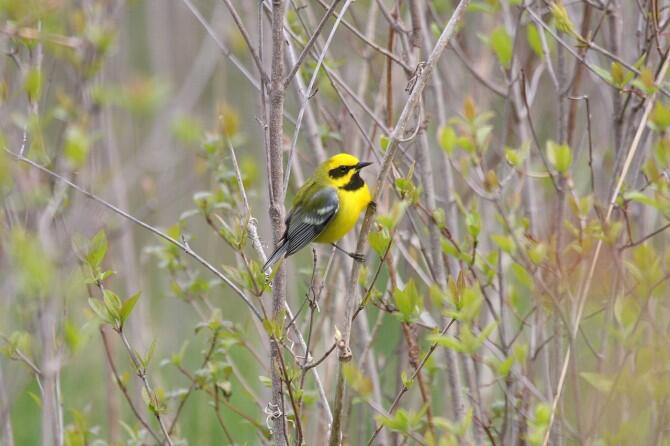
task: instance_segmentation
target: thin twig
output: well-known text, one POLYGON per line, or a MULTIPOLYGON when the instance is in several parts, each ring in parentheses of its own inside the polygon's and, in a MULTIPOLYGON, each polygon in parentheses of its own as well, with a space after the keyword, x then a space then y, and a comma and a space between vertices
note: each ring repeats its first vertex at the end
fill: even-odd
MULTIPOLYGON (((650 115, 657 97, 657 93, 653 93, 648 99, 641 119, 625 160, 620 174, 610 198, 607 212, 603 224, 608 224, 615 206, 616 201, 633 159, 638 149, 650 115)), ((584 309, 587 296, 590 290, 591 284, 603 245, 603 240, 599 239, 597 243, 587 276, 578 296, 576 312, 570 334, 572 340, 576 338, 584 309)), ((568 367, 570 363, 572 346, 572 342, 568 346, 565 354, 557 387, 552 404, 550 417, 542 446, 547 446, 558 406, 565 383, 568 367)), ((670 49, 666 54, 661 68, 655 83, 660 84, 664 79, 670 65, 670 49)))
POLYGON ((255 63, 261 77, 261 81, 267 84, 269 80, 268 76, 257 53, 256 52, 244 25, 242 20, 235 9, 231 1, 232 0, 223 0, 229 10, 237 27, 240 32, 255 63))
MULTIPOLYGON (((399 147, 399 140, 405 136, 405 130, 419 103, 425 87, 433 71, 436 64, 455 32, 465 12, 470 0, 461 0, 440 36, 416 82, 391 135, 382 167, 372 192, 373 200, 377 199, 389 173, 396 153, 399 147)), ((341 427, 345 385, 342 372, 343 362, 350 360, 352 355, 349 343, 352 316, 357 305, 359 291, 356 283, 361 265, 357 262, 353 263, 346 295, 347 299, 343 324, 342 337, 338 343, 340 361, 338 371, 334 409, 334 418, 329 442, 330 446, 336 446, 340 443, 342 426, 341 427)), ((358 241, 356 252, 363 252, 376 210, 376 206, 370 206, 365 215, 358 241)))
POLYGON ((341 22, 343 15, 349 7, 353 0, 346 0, 337 18, 322 50, 309 83, 306 90, 307 96, 303 98, 298 115, 293 138, 292 144, 289 151, 288 159, 286 165, 283 187, 283 192, 280 199, 283 201, 286 195, 288 188, 293 158, 306 107, 306 103, 310 100, 314 86, 319 74, 320 70, 337 29, 341 22))
MULTIPOLYGON (((421 371, 425 364, 439 344, 435 341, 424 355, 421 361, 407 382, 412 382, 421 371)), ((392 414, 397 407, 400 401, 409 388, 404 382, 402 387, 394 399, 388 410, 388 414, 392 414)), ((384 427, 385 425, 381 424, 375 431, 366 445, 371 446, 375 438, 384 427)), ((440 335, 444 335, 449 329, 455 321, 455 319, 451 319, 440 332, 440 335)))
MULTIPOLYGON (((342 0, 333 0, 333 2, 324 15, 310 37, 309 41, 306 43, 288 75, 285 77, 284 84, 286 89, 290 83, 302 64, 305 58, 312 48, 324 27, 327 21, 335 9, 336 5, 342 0)), ((311 89, 307 89, 307 94, 309 95, 311 89)))
POLYGON ((17 160, 25 163, 41 171, 46 174, 63 182, 80 193, 117 214, 129 220, 168 242, 178 247, 228 285, 246 304, 259 321, 263 320, 262 316, 240 288, 239 288, 227 277, 197 253, 187 244, 180 242, 153 226, 141 220, 83 188, 70 180, 42 165, 22 156, 16 154, 5 148, 5 151, 11 155, 17 160))
POLYGON ((161 440, 158 436, 144 419, 135 406, 126 386, 116 368, 111 351, 110 342, 102 326, 101 325, 100 331, 106 356, 108 361, 108 364, 113 375, 115 381, 121 390, 129 406, 135 417, 155 440, 160 444, 161 440))

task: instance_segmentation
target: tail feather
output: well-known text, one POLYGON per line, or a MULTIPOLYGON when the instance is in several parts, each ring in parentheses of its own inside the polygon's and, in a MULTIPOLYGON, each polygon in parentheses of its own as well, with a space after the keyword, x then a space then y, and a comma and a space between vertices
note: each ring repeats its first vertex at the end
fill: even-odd
POLYGON ((273 265, 282 258, 284 257, 288 249, 288 244, 287 240, 283 240, 280 244, 274 251, 267 260, 262 269, 263 272, 265 272, 272 268, 273 265))

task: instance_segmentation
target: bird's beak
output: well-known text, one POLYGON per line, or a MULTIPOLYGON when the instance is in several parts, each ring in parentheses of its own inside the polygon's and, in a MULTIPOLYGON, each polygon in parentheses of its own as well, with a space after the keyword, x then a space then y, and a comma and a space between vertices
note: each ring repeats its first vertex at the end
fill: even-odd
POLYGON ((360 162, 356 165, 356 169, 359 170, 361 170, 363 168, 372 164, 374 164, 371 162, 360 162))

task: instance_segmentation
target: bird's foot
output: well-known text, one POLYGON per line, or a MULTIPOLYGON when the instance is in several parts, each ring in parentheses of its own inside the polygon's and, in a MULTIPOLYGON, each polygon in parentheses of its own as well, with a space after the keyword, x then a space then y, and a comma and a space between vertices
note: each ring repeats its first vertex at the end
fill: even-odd
POLYGON ((362 263, 365 263, 366 259, 366 257, 364 254, 356 253, 347 253, 354 261, 362 263))
POLYGON ((332 243, 330 244, 338 250, 344 253, 350 257, 355 261, 362 263, 366 262, 366 257, 364 254, 356 253, 352 253, 347 251, 336 244, 332 243))

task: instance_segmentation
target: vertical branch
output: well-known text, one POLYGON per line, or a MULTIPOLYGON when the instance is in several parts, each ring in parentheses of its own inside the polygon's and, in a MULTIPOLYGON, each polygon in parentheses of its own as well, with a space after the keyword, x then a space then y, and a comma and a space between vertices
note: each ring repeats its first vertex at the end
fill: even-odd
MULTIPOLYGON (((549 421, 543 444, 545 446, 549 445, 549 435, 554 422, 557 409, 564 388, 566 375, 572 358, 572 351, 573 342, 579 332, 579 327, 583 316, 586 300, 591 288, 592 282, 603 245, 602 239, 597 242, 589 267, 588 273, 580 288, 575 308, 573 321, 570 332, 570 340, 563 360, 555 394, 553 399, 549 421)), ((618 197, 633 160, 637 152, 658 94, 654 92, 646 101, 644 111, 631 144, 626 153, 621 172, 616 178, 616 182, 609 198, 609 202, 603 225, 609 224, 618 197)), ((655 81, 660 84, 664 80, 670 66, 670 49, 665 56, 659 72, 655 81)))
MULTIPOLYGON (((578 103, 575 101, 571 101, 569 110, 567 128, 567 143, 571 146, 574 142, 574 138, 576 123, 576 116, 578 103)), ((583 16, 580 31, 580 36, 589 36, 593 7, 588 3, 584 3, 583 16)), ((584 65, 578 62, 575 67, 574 78, 571 89, 571 97, 575 97, 579 96, 579 92, 585 69, 584 65)), ((586 48, 579 48, 580 54, 584 57, 586 52, 586 48)))
POLYGON ((43 347, 42 362, 41 366, 43 389, 41 394, 42 400, 42 442, 43 446, 63 445, 63 439, 62 418, 60 414, 60 401, 57 393, 60 364, 56 342, 56 301, 51 297, 43 306, 43 313, 39 316, 40 322, 40 336, 43 347))
MULTIPOLYGON (((276 244, 281 237, 284 229, 284 210, 282 201, 283 189, 283 164, 282 159, 283 138, 284 84, 284 38, 283 29, 286 4, 285 0, 272 0, 272 55, 269 96, 269 141, 268 152, 270 181, 269 185, 270 203, 269 215, 272 223, 273 231, 273 239, 276 244)), ((280 348, 276 339, 271 339, 271 365, 272 395, 271 408, 273 423, 273 436, 275 445, 286 445, 284 407, 283 405, 280 348)), ((273 319, 277 320, 283 310, 286 299, 286 272, 281 264, 274 278, 272 298, 272 311, 273 319)))
MULTIPOLYGON (((555 69, 557 82, 556 86, 557 116, 558 127, 557 132, 557 139, 560 144, 566 143, 568 134, 568 117, 566 111, 566 101, 565 96, 566 90, 566 58, 565 49, 559 44, 557 50, 557 56, 555 69)), ((564 240, 564 233, 563 229, 566 200, 566 175, 560 174, 558 178, 558 185, 556 205, 556 215, 554 231, 556 235, 556 255, 555 259, 559 278, 562 274, 562 255, 564 240)), ((547 389, 552 388, 557 379, 556 369, 549 365, 559 363, 562 346, 561 328, 558 315, 554 313, 551 319, 551 325, 547 329, 546 336, 554 336, 554 341, 548 346, 547 355, 548 378, 547 389)), ((562 446, 561 424, 556 424, 552 433, 553 443, 562 446)), ((555 294, 560 293, 559 281, 556 281, 555 294)), ((564 36, 562 32, 557 31, 559 38, 564 36)))
MULTIPOLYGON (((434 211, 437 207, 436 193, 433 175, 432 161, 430 157, 429 144, 425 131, 421 136, 418 152, 419 163, 421 170, 422 183, 429 212, 434 211)), ((463 404, 461 392, 462 382, 460 366, 462 362, 452 349, 445 349, 446 361, 448 365, 447 374, 453 416, 457 419, 461 418, 463 404)), ((444 291, 447 287, 447 277, 446 266, 443 260, 439 228, 432 223, 429 227, 430 247, 430 254, 438 285, 444 291)), ((447 122, 446 111, 441 95, 443 94, 440 76, 436 76, 433 85, 437 93, 438 111, 441 125, 447 122)), ((417 19, 424 38, 424 50, 427 54, 429 49, 427 40, 429 36, 421 11, 414 11, 413 15, 418 15, 417 19)), ((449 211, 450 217, 450 229, 456 227, 453 213, 449 211)), ((453 189, 449 187, 449 195, 453 189)), ((452 174, 449 170, 449 179, 452 174)), ((455 274, 455 270, 451 272, 455 274)))
MULTIPOLYGON (((395 155, 398 150, 400 141, 404 136, 410 120, 415 114, 423 92, 436 64, 456 30, 458 24, 462 19, 470 0, 461 0, 441 34, 427 61, 421 70, 417 70, 417 80, 404 107, 391 135, 382 167, 372 191, 373 200, 378 199, 381 189, 389 174, 395 155)), ((345 390, 342 368, 343 364, 351 359, 352 353, 349 344, 352 322, 352 317, 360 299, 357 279, 361 266, 360 262, 354 262, 347 288, 347 298, 343 325, 342 336, 337 343, 340 362, 339 361, 334 409, 334 416, 329 445, 336 446, 341 443, 343 406, 345 390)), ((357 244, 357 252, 361 252, 364 248, 376 211, 376 206, 372 205, 367 209, 357 244)))
POLYGON ((10 404, 8 400, 2 367, 0 367, 0 442, 6 446, 14 446, 14 442, 12 426, 10 416, 10 404))
MULTIPOLYGON (((609 33, 610 43, 610 50, 612 54, 619 55, 621 46, 620 11, 621 6, 618 0, 611 0, 611 8, 608 14, 609 33)), ((622 100, 620 92, 617 88, 611 90, 612 97, 614 125, 613 129, 614 135, 614 147, 617 154, 621 151, 623 140, 623 130, 624 116, 621 112, 622 106, 622 100)))

